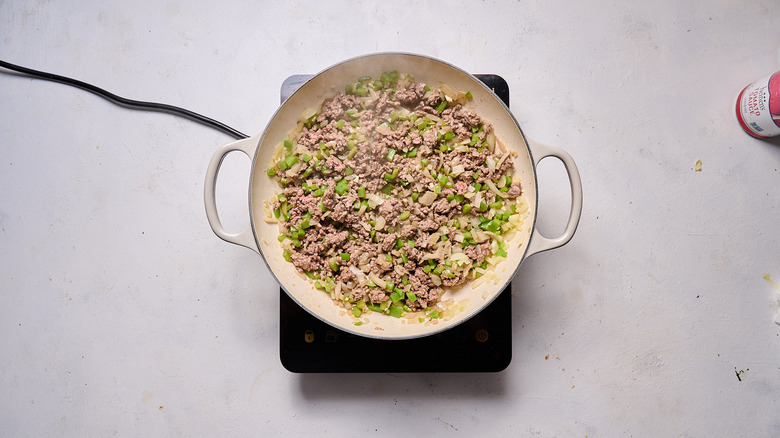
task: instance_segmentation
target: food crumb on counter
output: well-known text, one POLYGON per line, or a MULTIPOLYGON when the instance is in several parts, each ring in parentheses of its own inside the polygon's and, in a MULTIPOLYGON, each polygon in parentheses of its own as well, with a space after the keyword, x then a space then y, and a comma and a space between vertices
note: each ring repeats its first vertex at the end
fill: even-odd
POLYGON ((763 275, 763 279, 767 281, 777 292, 780 292, 780 284, 779 284, 772 280, 770 274, 766 273, 763 275))
POLYGON ((701 160, 697 160, 695 164, 694 171, 699 172, 702 170, 702 162, 701 160))
POLYGON ((775 324, 780 325, 780 284, 779 284, 772 280, 770 274, 766 273, 763 275, 763 279, 778 293, 775 295, 775 299, 772 303, 772 306, 775 310, 775 318, 774 320, 775 324))

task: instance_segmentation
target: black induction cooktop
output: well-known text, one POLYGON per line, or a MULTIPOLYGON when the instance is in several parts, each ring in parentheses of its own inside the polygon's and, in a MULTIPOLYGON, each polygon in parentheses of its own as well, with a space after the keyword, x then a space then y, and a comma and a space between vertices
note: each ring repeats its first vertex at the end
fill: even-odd
MULTIPOLYGON (((493 302, 479 313, 463 323, 438 334, 410 340, 382 340, 357 336, 337 329, 319 320, 303 309, 280 288, 280 359, 285 369, 297 373, 385 373, 434 372, 497 372, 507 368, 512 358, 511 283, 493 302)), ((507 82, 499 76, 490 74, 474 75, 489 87, 508 107, 509 103, 509 91, 507 82)), ((281 88, 281 98, 282 102, 309 79, 312 75, 292 75, 284 81, 281 88)))

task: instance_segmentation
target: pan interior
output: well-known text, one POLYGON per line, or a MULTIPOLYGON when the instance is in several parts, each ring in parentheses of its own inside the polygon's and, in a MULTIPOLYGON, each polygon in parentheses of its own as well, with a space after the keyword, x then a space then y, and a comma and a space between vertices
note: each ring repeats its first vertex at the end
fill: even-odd
POLYGON ((479 80, 457 68, 443 62, 420 55, 390 53, 370 55, 346 61, 323 71, 299 88, 279 109, 269 123, 261 139, 254 159, 250 187, 250 207, 252 224, 259 249, 274 276, 291 298, 316 317, 344 331, 363 336, 386 339, 407 339, 429 335, 445 330, 466 320, 490 303, 512 278, 522 262, 536 215, 536 185, 530 153, 520 128, 506 106, 479 80), (347 310, 333 302, 328 294, 314 288, 306 276, 296 270, 293 264, 284 260, 277 238, 279 233, 277 225, 264 220, 264 202, 279 192, 280 188, 266 173, 276 146, 295 127, 303 110, 318 106, 323 100, 333 96, 347 84, 362 76, 378 77, 381 73, 392 70, 412 74, 417 81, 427 83, 433 89, 444 83, 457 90, 470 91, 473 97, 466 105, 492 124, 497 138, 518 154, 514 159, 515 175, 521 179, 524 195, 529 205, 529 211, 522 229, 507 244, 508 258, 494 268, 495 278, 474 288, 470 281, 448 290, 444 299, 453 299, 457 312, 447 318, 419 323, 416 318, 395 318, 369 311, 361 316, 362 325, 354 325, 355 320, 347 310))

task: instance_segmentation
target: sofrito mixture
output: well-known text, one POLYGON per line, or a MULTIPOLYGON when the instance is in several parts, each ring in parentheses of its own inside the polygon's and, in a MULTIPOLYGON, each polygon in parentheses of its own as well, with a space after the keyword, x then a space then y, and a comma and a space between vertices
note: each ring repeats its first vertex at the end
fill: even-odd
POLYGON ((434 90, 409 75, 391 71, 377 78, 361 77, 315 109, 304 111, 298 124, 279 145, 267 174, 280 185, 280 193, 266 203, 266 220, 279 223, 279 239, 285 259, 310 278, 316 288, 328 293, 358 319, 364 312, 373 311, 420 322, 443 317, 446 310, 438 304, 447 289, 490 273, 490 269, 508 255, 505 243, 521 226, 526 207, 520 181, 513 178, 513 153, 496 139, 491 124, 466 107, 472 93, 453 90, 445 84, 434 90))

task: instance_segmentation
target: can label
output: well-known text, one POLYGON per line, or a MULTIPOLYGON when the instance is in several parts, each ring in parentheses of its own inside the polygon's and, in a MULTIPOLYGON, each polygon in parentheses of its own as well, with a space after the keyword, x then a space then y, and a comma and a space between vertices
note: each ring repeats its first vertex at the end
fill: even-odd
POLYGON ((780 80, 780 72, 768 76, 747 86, 740 94, 737 100, 737 117, 740 123, 745 130, 752 135, 761 138, 767 138, 780 135, 780 126, 777 124, 780 120, 775 120, 779 115, 773 116, 770 106, 770 100, 773 107, 780 103, 780 95, 772 95, 773 91, 770 86, 770 82, 775 82, 780 80))

